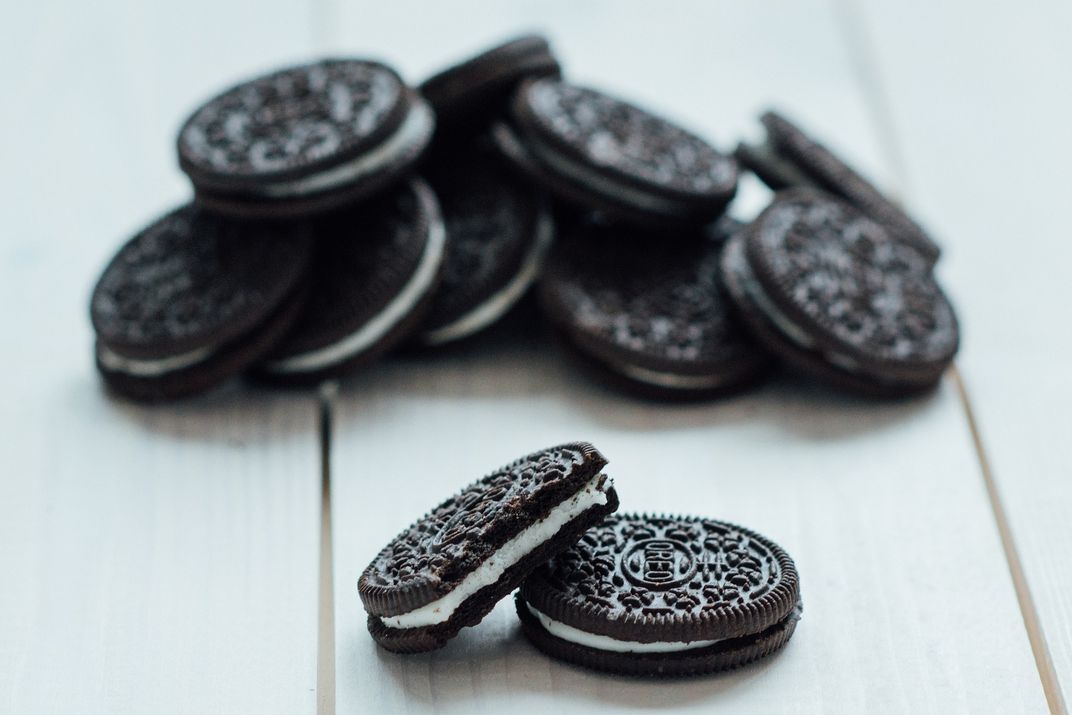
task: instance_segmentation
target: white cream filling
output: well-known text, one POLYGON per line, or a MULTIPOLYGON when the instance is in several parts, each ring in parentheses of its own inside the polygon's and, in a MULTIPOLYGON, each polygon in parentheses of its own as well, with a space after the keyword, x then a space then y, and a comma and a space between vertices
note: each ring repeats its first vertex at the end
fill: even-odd
POLYGON ((264 364, 263 369, 268 372, 279 374, 311 372, 335 365, 369 348, 410 313, 415 305, 423 298, 436 275, 445 251, 445 228, 441 219, 436 218, 431 225, 424 252, 416 270, 402 290, 396 295, 380 313, 355 332, 330 345, 264 364))
POLYGON ((544 629, 557 638, 579 645, 599 650, 626 653, 662 653, 683 651, 707 647, 719 643, 722 639, 686 641, 663 641, 646 643, 636 641, 620 640, 609 636, 590 633, 552 619, 526 602, 525 604, 529 612, 539 620, 544 629))
POLYGON ((111 371, 138 377, 155 377, 180 370, 202 362, 209 358, 214 352, 213 348, 208 347, 165 358, 153 359, 136 359, 123 356, 102 345, 97 346, 97 356, 102 366, 111 371))
POLYGON ((723 381, 722 376, 703 376, 681 375, 653 370, 639 366, 629 365, 612 365, 611 367, 623 375, 643 383, 659 387, 677 389, 705 389, 719 386, 723 381))
POLYGON ((538 142, 532 140, 528 145, 539 161, 548 165, 558 172, 576 182, 589 187, 601 194, 617 198, 625 202, 654 212, 676 216, 689 208, 689 204, 648 193, 626 184, 617 182, 601 174, 596 170, 557 153, 552 149, 544 147, 538 142))
POLYGON ((270 184, 253 190, 258 194, 269 197, 284 197, 301 196, 330 189, 350 183, 364 176, 375 173, 415 146, 424 142, 434 129, 434 114, 425 100, 417 100, 397 130, 379 145, 347 162, 311 176, 296 180, 270 184))
POLYGON ((497 582, 506 571, 535 549, 550 539, 566 524, 590 508, 608 503, 606 490, 612 485, 611 480, 603 475, 596 475, 580 491, 551 509, 547 516, 524 529, 517 535, 506 542, 478 567, 463 578, 457 586, 444 596, 421 607, 400 615, 380 617, 381 622, 387 627, 403 629, 428 626, 446 622, 464 601, 481 589, 497 582), (599 487, 599 482, 604 479, 603 487, 599 487))
POLYGON ((421 338, 426 345, 438 345, 471 335, 495 321, 517 302, 538 275, 552 241, 554 233, 553 220, 548 210, 544 209, 539 214, 535 241, 524 261, 520 271, 505 287, 468 313, 451 323, 425 333, 421 338))

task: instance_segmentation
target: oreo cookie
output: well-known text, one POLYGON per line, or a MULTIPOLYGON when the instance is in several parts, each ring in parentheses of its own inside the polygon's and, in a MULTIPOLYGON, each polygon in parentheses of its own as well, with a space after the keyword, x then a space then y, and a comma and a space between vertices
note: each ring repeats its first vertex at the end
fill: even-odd
POLYGON ((702 225, 719 216, 736 192, 737 166, 734 159, 720 153, 699 137, 643 109, 600 92, 554 79, 547 78, 523 83, 516 92, 511 107, 511 123, 496 123, 492 133, 501 151, 524 173, 563 199, 626 221, 651 225, 702 225))
POLYGON ((482 130, 491 119, 503 112, 512 92, 521 81, 529 77, 559 76, 562 70, 546 39, 540 35, 530 34, 515 38, 485 51, 465 61, 450 67, 425 80, 419 88, 436 113, 438 134, 469 133, 482 130))
POLYGON ((129 240, 105 268, 92 293, 90 311, 96 335, 96 364, 108 387, 129 398, 146 401, 173 399, 203 392, 246 368, 267 353, 295 321, 304 297, 304 282, 311 252, 308 229, 292 224, 237 223, 212 215, 193 205, 185 205, 162 217, 129 240))
POLYGON ((634 515, 613 515, 586 532, 575 546, 551 558, 524 581, 515 601, 525 635, 537 648, 554 657, 589 668, 630 675, 657 676, 697 675, 739 667, 783 648, 793 634, 802 611, 798 575, 793 561, 779 546, 752 531, 727 523, 705 518, 634 515))
POLYGON ((206 102, 188 118, 180 130, 177 145, 180 166, 193 182, 198 202, 219 212, 240 217, 294 217, 320 213, 362 199, 390 185, 409 172, 432 139, 435 117, 427 102, 405 84, 394 70, 377 62, 349 59, 329 59, 285 69, 236 85, 206 102))
POLYGON ((816 378, 851 391, 874 396, 902 396, 930 389, 937 383, 959 349, 959 329, 955 312, 932 273, 931 257, 891 233, 889 229, 853 207, 825 193, 810 189, 795 189, 777 193, 774 200, 744 232, 730 241, 723 255, 723 281, 752 333, 790 365, 816 378))
POLYGON ((608 477, 601 472, 607 460, 589 443, 571 443, 530 454, 473 483, 432 510, 389 543, 364 571, 358 582, 359 595, 368 614, 368 627, 374 639, 387 650, 406 653, 426 651, 441 647, 463 627, 475 625, 537 566, 577 541, 582 533, 616 509, 619 501, 608 477))
POLYGON ((318 222, 316 253, 311 273, 309 301, 293 329, 257 368, 257 376, 280 382, 305 383, 341 375, 371 361, 408 336, 424 316, 441 274, 445 253, 445 230, 436 198, 424 181, 412 180, 373 201, 328 217, 318 222))
POLYGON ((425 173, 440 200, 446 226, 447 245, 444 275, 421 327, 418 339, 428 345, 444 344, 472 335, 495 322, 520 300, 539 273, 554 235, 554 226, 549 203, 543 194, 502 166, 501 160, 478 142, 471 142, 460 151, 437 154, 434 161, 425 167, 425 173))
POLYGON ((557 244, 541 282, 540 297, 545 311, 568 344, 601 374, 627 387, 652 397, 699 397, 731 391, 754 382, 768 371, 774 359, 751 338, 734 314, 732 303, 723 292, 719 261, 725 240, 742 229, 739 223, 726 216, 707 229, 659 236, 615 225, 583 224, 557 244))
POLYGON ((794 123, 783 115, 770 110, 759 118, 767 133, 766 142, 758 145, 740 144, 735 153, 742 165, 750 169, 775 191, 795 187, 809 187, 821 189, 844 200, 882 224, 892 233, 911 244, 934 262, 940 255, 940 248, 923 228, 899 206, 827 147, 809 136, 794 123))

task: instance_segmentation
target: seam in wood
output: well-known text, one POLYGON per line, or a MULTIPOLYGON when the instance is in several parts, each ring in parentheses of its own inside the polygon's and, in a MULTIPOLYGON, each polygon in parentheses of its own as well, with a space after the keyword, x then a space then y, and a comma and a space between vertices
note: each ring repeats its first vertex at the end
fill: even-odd
POLYGON ((986 490, 1000 537, 1002 546, 1042 685, 1052 715, 1069 715, 1066 706, 1048 645, 1012 533, 986 450, 983 444, 971 401, 964 380, 954 364, 950 373, 967 420, 986 490))
MULTIPOLYGON (((969 427, 974 449, 1028 638, 1038 673, 1051 715, 1068 715, 1049 649, 1012 534, 1005 510, 980 433, 966 386, 955 363, 949 373, 957 391, 959 401, 969 427)), ((874 120, 883 148, 902 193, 908 188, 908 174, 893 122, 890 101, 874 56, 866 22, 861 16, 856 0, 832 0, 862 94, 874 120)))
POLYGON ((321 478, 318 588, 317 689, 317 715, 334 715, 336 699, 334 597, 331 467, 331 445, 334 405, 337 394, 337 383, 330 382, 322 385, 319 394, 319 423, 321 478))

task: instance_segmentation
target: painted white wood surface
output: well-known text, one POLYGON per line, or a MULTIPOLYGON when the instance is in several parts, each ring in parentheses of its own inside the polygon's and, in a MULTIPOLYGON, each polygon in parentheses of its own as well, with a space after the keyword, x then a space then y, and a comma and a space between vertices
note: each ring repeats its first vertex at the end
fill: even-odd
POLYGON ((1067 266, 1072 257, 1067 216, 1072 138, 1066 120, 1072 110, 1072 44, 1072 8, 1067 3, 987 4, 967 8, 923 2, 872 3, 859 3, 876 60, 877 80, 886 95, 904 174, 905 193, 949 249, 944 271, 961 306, 965 343, 960 365, 1059 679, 1066 703, 1072 701, 1072 529, 1068 517, 1072 499, 1072 379, 1068 367, 1072 341, 1067 318, 1072 296, 1067 266))
MULTIPOLYGON (((1046 707, 961 408, 948 384, 931 398, 899 405, 862 404, 784 379, 755 394, 706 406, 658 407, 617 396, 592 385, 539 340, 503 345, 492 340, 436 357, 390 362, 346 383, 340 396, 333 454, 338 712, 395 711, 420 712, 586 712, 633 709, 722 712, 1044 712, 1046 707), (590 439, 609 456, 625 510, 700 512, 750 525, 780 542, 797 559, 802 575, 805 613, 795 638, 780 656, 723 677, 668 683, 639 682, 590 674, 546 659, 521 639, 509 603, 435 655, 400 657, 379 651, 367 635, 355 587, 356 577, 380 547, 419 514, 471 479, 529 450, 572 439, 590 439)), ((722 144, 750 128, 759 109, 774 101, 826 133, 881 179, 891 179, 837 16, 827 5, 705 3, 661 7, 656 19, 646 3, 425 4, 398 2, 375 10, 339 3, 330 38, 333 48, 386 56, 415 80, 505 33, 535 26, 551 33, 570 74, 661 108, 722 144), (445 26, 460 26, 459 32, 440 36, 445 26)))
POLYGON ((173 136, 183 116, 199 99, 251 71, 306 55, 312 43, 309 9, 298 2, 268 10, 253 1, 223 7, 209 1, 164 4, 112 1, 87 3, 6 3, 0 15, 5 103, 0 119, 4 229, 0 241, 0 374, 4 375, 0 430, 4 468, 0 481, 0 713, 311 713, 315 711, 318 448, 315 398, 231 391, 184 405, 157 409, 134 408, 109 400, 98 386, 92 363, 87 297, 97 273, 120 242, 141 224, 188 195, 186 183, 174 164, 173 136))

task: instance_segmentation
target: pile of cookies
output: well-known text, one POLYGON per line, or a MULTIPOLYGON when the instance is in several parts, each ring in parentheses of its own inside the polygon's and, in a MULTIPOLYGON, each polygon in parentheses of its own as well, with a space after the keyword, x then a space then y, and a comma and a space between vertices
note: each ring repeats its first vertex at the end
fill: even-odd
POLYGON ((768 539, 741 527, 709 518, 618 514, 618 495, 603 469, 607 460, 589 443, 572 443, 546 449, 520 459, 459 491, 402 532, 377 555, 358 580, 358 592, 368 614, 368 630, 382 647, 402 654, 439 649, 463 627, 474 626, 516 588, 515 603, 524 634, 541 651, 574 664, 622 674, 674 676, 695 675, 737 667, 777 651, 791 638, 802 612, 798 572, 790 556, 768 539))
POLYGON ((568 351, 603 379, 655 397, 718 395, 755 383, 778 364, 839 388, 868 395, 901 396, 932 388, 955 355, 959 341, 958 320, 932 272, 940 250, 916 222, 838 157, 778 113, 762 116, 768 139, 763 146, 740 145, 731 157, 674 123, 624 101, 562 79, 560 66, 543 37, 527 36, 508 42, 411 87, 388 65, 357 59, 324 60, 275 72, 237 85, 202 104, 182 125, 177 142, 178 162, 193 184, 194 198, 133 236, 106 267, 90 299, 98 369, 112 391, 136 400, 159 401, 201 393, 240 373, 277 384, 308 384, 350 373, 402 345, 436 346, 470 337, 506 315, 535 283, 542 311, 568 351), (775 189, 770 205, 748 226, 724 215, 735 194, 741 165, 775 189))

